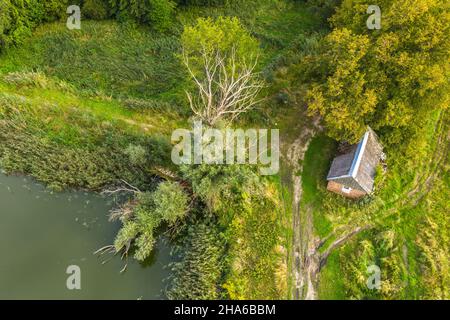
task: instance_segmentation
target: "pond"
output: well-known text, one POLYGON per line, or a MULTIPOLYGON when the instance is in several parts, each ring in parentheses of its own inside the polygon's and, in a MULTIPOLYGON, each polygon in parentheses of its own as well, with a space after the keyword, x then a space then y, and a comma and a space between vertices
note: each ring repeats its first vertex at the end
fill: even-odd
POLYGON ((164 299, 163 290, 167 283, 163 281, 170 275, 167 266, 171 261, 169 245, 163 238, 158 241, 154 255, 144 266, 130 258, 126 272, 120 273, 125 263, 119 256, 107 256, 99 257, 93 254, 97 249, 112 243, 121 223, 109 223, 108 212, 113 205, 112 200, 93 193, 77 192, 53 193, 31 179, 24 177, 0 175, 0 299, 164 299), (71 274, 66 273, 69 266, 79 266, 81 290, 68 290, 66 283, 71 274))

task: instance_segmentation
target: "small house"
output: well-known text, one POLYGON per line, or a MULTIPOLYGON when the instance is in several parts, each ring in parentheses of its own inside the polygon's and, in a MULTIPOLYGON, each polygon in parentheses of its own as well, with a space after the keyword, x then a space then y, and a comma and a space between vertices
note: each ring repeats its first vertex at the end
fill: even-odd
POLYGON ((328 183, 328 190, 342 195, 349 198, 359 198, 364 196, 373 192, 376 169, 383 156, 383 149, 378 140, 377 136, 373 130, 369 128, 360 142, 356 145, 351 146, 347 153, 337 156, 333 161, 327 177, 328 183))

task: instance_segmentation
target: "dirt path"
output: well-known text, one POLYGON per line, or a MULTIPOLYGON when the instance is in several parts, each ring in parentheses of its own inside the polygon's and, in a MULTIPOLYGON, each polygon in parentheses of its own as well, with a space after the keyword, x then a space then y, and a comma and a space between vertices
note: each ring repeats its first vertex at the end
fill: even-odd
POLYGON ((293 295, 294 299, 305 299, 312 300, 317 298, 317 294, 315 286, 316 280, 315 270, 317 270, 319 265, 319 259, 316 258, 315 250, 318 239, 314 236, 313 219, 311 210, 300 208, 302 196, 302 178, 301 174, 304 157, 310 142, 319 127, 317 118, 312 124, 311 128, 293 128, 293 132, 301 132, 295 137, 291 136, 286 137, 285 142, 282 146, 282 154, 285 155, 282 160, 285 167, 285 181, 292 193, 293 235, 292 266, 294 281, 293 295))

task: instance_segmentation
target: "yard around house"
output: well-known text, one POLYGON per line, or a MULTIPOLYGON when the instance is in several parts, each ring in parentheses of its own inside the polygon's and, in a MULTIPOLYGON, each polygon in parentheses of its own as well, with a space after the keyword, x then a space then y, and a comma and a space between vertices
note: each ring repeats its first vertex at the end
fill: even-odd
MULTIPOLYGON (((388 158, 388 170, 382 181, 378 181, 378 189, 371 198, 358 201, 347 200, 326 191, 326 175, 336 148, 336 142, 322 135, 314 137, 305 156, 303 175, 303 208, 313 210, 315 232, 320 239, 327 239, 324 247, 337 237, 333 234, 333 226, 349 226, 353 228, 359 225, 371 225, 369 229, 359 234, 339 248, 332 251, 320 273, 318 280, 318 294, 320 299, 418 299, 422 296, 432 297, 436 294, 443 294, 447 289, 448 277, 442 277, 424 271, 427 265, 441 254, 444 259, 447 242, 444 229, 448 229, 448 219, 445 214, 448 210, 448 190, 444 187, 448 182, 448 169, 446 163, 446 157, 448 146, 445 141, 448 130, 447 115, 437 113, 428 123, 424 130, 430 146, 428 156, 417 166, 405 168, 404 164, 396 162, 397 150, 386 150, 388 158), (358 274, 363 279, 367 272, 367 267, 374 263, 379 264, 382 269, 382 279, 386 279, 381 291, 367 289, 365 281, 358 280, 358 274), (440 237, 442 248, 435 243, 435 257, 431 256, 426 246, 430 245, 436 235, 423 231, 427 223, 444 228, 440 237), (433 289, 428 285, 433 281, 433 289), (408 200, 403 197, 408 193, 408 200)), ((446 269, 447 263, 443 263, 442 267, 446 269)))

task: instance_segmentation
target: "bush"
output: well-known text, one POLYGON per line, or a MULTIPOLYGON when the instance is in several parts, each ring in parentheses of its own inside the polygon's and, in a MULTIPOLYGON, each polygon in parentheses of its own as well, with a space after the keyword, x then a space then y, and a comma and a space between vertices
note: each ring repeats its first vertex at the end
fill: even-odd
POLYGON ((129 157, 130 161, 133 165, 140 166, 141 166, 145 165, 147 158, 147 153, 145 149, 142 147, 143 146, 130 144, 125 150, 125 154, 129 157))
POLYGON ((106 3, 102 0, 85 0, 85 1, 82 8, 82 13, 85 17, 96 20, 102 20, 108 18, 108 9, 106 3))
POLYGON ((31 0, 16 2, 17 1, 12 2, 9 0, 0 0, 0 43, 2 48, 7 47, 10 45, 22 42, 25 38, 31 34, 31 30, 39 21, 42 18, 43 14, 42 8, 36 0, 31 0))
POLYGON ((179 184, 171 182, 162 182, 154 192, 139 192, 135 198, 130 201, 120 209, 116 209, 111 212, 111 219, 119 218, 124 223, 115 240, 114 245, 116 252, 123 252, 127 255, 131 247, 134 251, 134 258, 142 262, 151 255, 155 241, 154 231, 159 227, 162 222, 166 222, 171 225, 188 213, 188 206, 187 208, 188 198, 181 186, 179 184))
POLYGON ((172 15, 175 7, 175 3, 171 1, 167 0, 151 0, 151 10, 149 15, 149 19, 152 25, 155 29, 159 31, 163 31, 169 29, 172 24, 172 15))
POLYGON ((59 19, 65 15, 68 2, 67 0, 0 0, 0 50, 11 45, 15 45, 21 43, 26 37, 30 36, 34 27, 43 22, 53 21, 59 19))
POLYGON ((154 192, 153 197, 155 206, 154 211, 155 215, 160 216, 166 222, 170 224, 174 224, 178 219, 183 217, 186 214, 188 205, 188 198, 182 187, 178 183, 172 182, 164 182, 159 185, 157 190, 154 192))
POLYGON ((236 165, 211 165, 203 164, 192 166, 182 166, 181 171, 184 179, 190 182, 194 192, 207 206, 210 211, 215 213, 232 212, 236 205, 235 212, 241 207, 241 201, 249 194, 260 194, 261 190, 260 185, 260 179, 250 166, 236 165))
POLYGON ((170 27, 172 20, 172 16, 176 5, 173 1, 169 0, 108 0, 111 7, 112 13, 118 20, 133 20, 139 23, 152 25, 151 26, 160 32, 170 27))
POLYGON ((176 2, 181 5, 186 6, 219 6, 228 3, 228 1, 226 0, 177 0, 176 2))
POLYGON ((73 1, 69 4, 69 0, 38 0, 42 5, 43 9, 43 12, 42 21, 46 21, 46 22, 58 20, 62 18, 66 17, 67 13, 66 12, 68 6, 71 4, 79 4, 80 1, 73 1))

